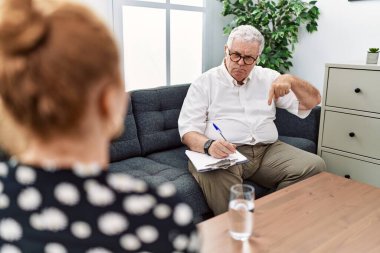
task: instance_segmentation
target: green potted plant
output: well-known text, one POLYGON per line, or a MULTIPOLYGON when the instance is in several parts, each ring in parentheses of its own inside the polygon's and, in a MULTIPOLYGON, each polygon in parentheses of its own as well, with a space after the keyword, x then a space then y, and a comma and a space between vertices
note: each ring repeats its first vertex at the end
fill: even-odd
POLYGON ((247 24, 255 26, 263 35, 265 39, 265 47, 259 59, 258 65, 276 70, 282 73, 287 72, 292 65, 291 61, 293 54, 294 47, 298 40, 298 33, 301 25, 306 25, 306 30, 310 33, 317 31, 317 22, 320 13, 318 8, 315 5, 317 1, 306 2, 302 0, 280 0, 276 1, 270 0, 220 0, 223 4, 223 8, 222 15, 226 16, 230 15, 234 16, 233 21, 224 28, 224 33, 229 34, 232 29, 238 26, 247 24))
POLYGON ((366 63, 369 64, 377 64, 379 56, 379 48, 369 48, 368 52, 367 53, 367 59, 366 63))

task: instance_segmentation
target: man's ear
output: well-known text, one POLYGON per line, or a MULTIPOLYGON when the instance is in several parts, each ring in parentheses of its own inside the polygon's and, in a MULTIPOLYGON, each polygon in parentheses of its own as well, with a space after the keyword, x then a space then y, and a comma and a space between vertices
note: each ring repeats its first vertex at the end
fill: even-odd
POLYGON ((228 48, 226 44, 224 47, 225 58, 228 54, 228 48))

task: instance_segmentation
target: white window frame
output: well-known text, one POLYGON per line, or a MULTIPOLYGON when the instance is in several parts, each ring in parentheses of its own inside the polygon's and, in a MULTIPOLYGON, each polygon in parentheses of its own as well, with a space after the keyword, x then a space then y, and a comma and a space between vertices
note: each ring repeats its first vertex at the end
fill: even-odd
POLYGON ((124 52, 123 29, 123 6, 145 7, 150 8, 164 9, 166 12, 166 84, 161 84, 166 86, 171 85, 171 60, 170 43, 171 45, 170 36, 170 10, 175 10, 194 11, 203 13, 202 50, 202 74, 205 70, 206 62, 205 56, 206 20, 206 0, 200 0, 203 1, 203 7, 191 6, 185 5, 171 4, 169 0, 164 3, 160 3, 144 1, 134 0, 112 0, 113 12, 113 27, 114 33, 118 42, 120 51, 122 56, 122 61, 121 65, 123 73, 123 79, 124 77, 124 52))

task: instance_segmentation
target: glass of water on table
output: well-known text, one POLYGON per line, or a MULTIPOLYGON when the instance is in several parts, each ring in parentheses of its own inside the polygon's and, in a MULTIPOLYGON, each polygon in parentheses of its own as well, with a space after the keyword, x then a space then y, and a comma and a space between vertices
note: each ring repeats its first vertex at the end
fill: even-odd
POLYGON ((243 241, 248 240, 253 233, 254 225, 254 206, 255 192, 254 187, 246 184, 235 184, 230 189, 230 195, 228 216, 229 226, 229 232, 233 239, 243 241))

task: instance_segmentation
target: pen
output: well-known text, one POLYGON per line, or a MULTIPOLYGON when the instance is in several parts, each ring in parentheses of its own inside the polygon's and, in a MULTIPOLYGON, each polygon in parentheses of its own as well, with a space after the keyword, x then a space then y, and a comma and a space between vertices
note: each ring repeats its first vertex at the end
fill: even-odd
POLYGON ((217 125, 213 123, 213 128, 214 126, 215 130, 219 132, 219 133, 225 141, 227 141, 225 137, 223 136, 222 132, 218 126, 217 125))

